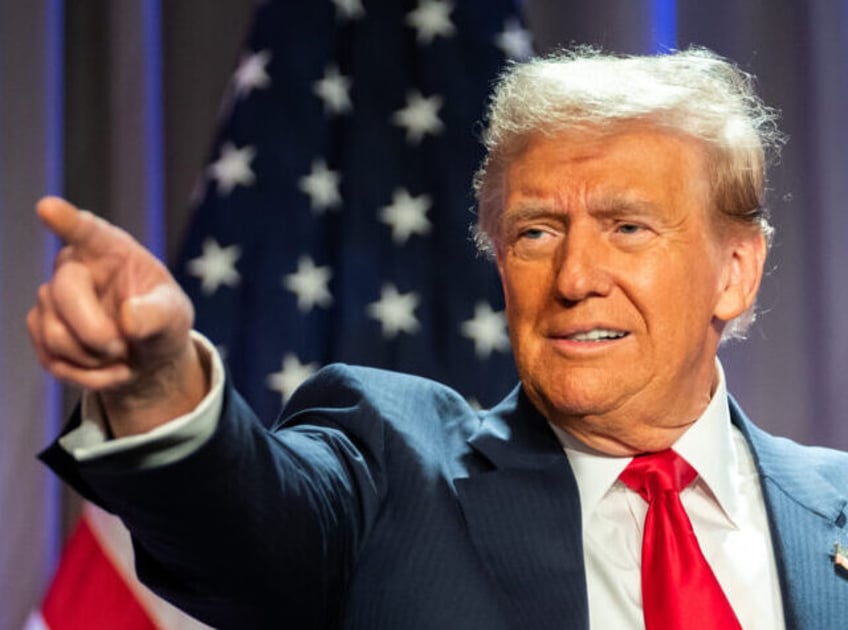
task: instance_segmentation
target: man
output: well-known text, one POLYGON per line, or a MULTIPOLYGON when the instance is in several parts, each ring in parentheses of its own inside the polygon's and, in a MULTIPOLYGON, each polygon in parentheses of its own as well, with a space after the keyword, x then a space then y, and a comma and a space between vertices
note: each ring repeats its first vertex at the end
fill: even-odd
POLYGON ((56 198, 40 201, 38 214, 65 242, 52 280, 42 288, 27 321, 40 362, 56 376, 89 390, 64 436, 43 457, 83 494, 120 515, 133 532, 139 576, 198 618, 223 628, 641 628, 843 628, 848 610, 848 584, 833 544, 847 539, 848 455, 773 438, 752 425, 729 396, 716 352, 722 337, 739 336, 752 316, 770 232, 763 208, 765 154, 778 140, 771 112, 752 94, 747 77, 722 59, 698 49, 661 57, 618 58, 582 50, 513 67, 495 89, 486 137, 488 156, 476 180, 480 208, 479 241, 493 255, 503 282, 511 339, 521 384, 491 411, 476 412, 456 393, 431 381, 370 369, 332 365, 310 380, 291 398, 279 428, 266 432, 228 383, 215 349, 191 331, 192 307, 165 269, 126 234, 56 198), (686 480, 655 501, 636 469, 667 458, 686 480), (684 562, 668 560, 668 549, 693 527, 684 562), (653 571, 658 563, 677 563, 675 575, 653 571))

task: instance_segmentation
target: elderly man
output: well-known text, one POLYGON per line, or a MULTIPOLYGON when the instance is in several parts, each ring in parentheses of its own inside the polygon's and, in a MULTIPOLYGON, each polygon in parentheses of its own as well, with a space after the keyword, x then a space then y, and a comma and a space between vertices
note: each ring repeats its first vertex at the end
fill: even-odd
POLYGON ((493 410, 477 412, 453 391, 428 380, 371 369, 331 365, 297 391, 276 430, 266 431, 230 386, 214 348, 192 328, 192 306, 164 268, 124 232, 55 198, 39 202, 39 216, 65 243, 52 280, 42 287, 27 324, 40 360, 55 376, 89 390, 64 435, 42 457, 84 495, 122 516, 134 535, 138 574, 162 594, 201 619, 222 628, 475 629, 670 628, 844 628, 848 622, 848 584, 835 543, 847 543, 848 455, 773 438, 751 424, 729 396, 716 352, 722 337, 739 336, 751 319, 770 232, 763 208, 765 156, 778 140, 771 113, 751 92, 748 77, 720 58, 698 49, 659 57, 612 57, 583 50, 514 66, 500 81, 490 105, 486 160, 477 177, 480 244, 492 254, 501 276, 520 386, 493 410))

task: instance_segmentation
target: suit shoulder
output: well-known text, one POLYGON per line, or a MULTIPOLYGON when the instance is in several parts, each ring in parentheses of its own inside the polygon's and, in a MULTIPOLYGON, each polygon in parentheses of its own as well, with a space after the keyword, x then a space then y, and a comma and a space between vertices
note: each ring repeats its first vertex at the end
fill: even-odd
POLYGON ((788 439, 780 438, 794 447, 793 457, 799 464, 808 466, 814 469, 820 474, 844 486, 848 486, 848 452, 820 446, 810 446, 797 443, 788 439))
POLYGON ((730 395, 729 399, 732 423, 743 433, 759 464, 761 472, 769 476, 799 478, 816 477, 823 478, 841 487, 848 487, 848 452, 820 446, 804 445, 788 438, 773 435, 753 423, 742 410, 738 403, 730 395))
POLYGON ((367 396, 378 402, 389 404, 399 404, 411 398, 418 402, 426 400, 447 401, 471 408, 463 397, 453 389, 439 382, 423 377, 391 370, 338 363, 334 363, 322 368, 306 381, 296 393, 292 400, 308 396, 320 395, 324 392, 331 391, 335 394, 346 392, 353 396, 367 396))
POLYGON ((444 428, 457 423, 467 426, 466 430, 473 430, 479 423, 479 412, 457 392, 444 384, 422 377, 389 370, 336 363, 324 367, 309 379, 295 392, 283 413, 285 418, 306 413, 321 415, 350 415, 358 417, 377 417, 400 430, 405 427, 422 428, 435 423, 444 428))
POLYGON ((750 428, 751 443, 766 475, 785 478, 787 474, 794 478, 813 478, 825 479, 834 485, 843 488, 848 488, 848 452, 821 446, 804 445, 788 438, 775 436, 755 427, 750 428))

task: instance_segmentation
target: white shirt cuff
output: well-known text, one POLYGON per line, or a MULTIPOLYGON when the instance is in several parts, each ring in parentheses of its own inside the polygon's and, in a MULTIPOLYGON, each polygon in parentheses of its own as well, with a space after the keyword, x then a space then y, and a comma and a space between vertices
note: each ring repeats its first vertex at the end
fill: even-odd
POLYGON ((76 461, 83 462, 107 456, 145 451, 141 458, 140 469, 168 464, 188 456, 202 445, 216 429, 223 402, 224 370, 220 355, 208 339, 195 331, 191 331, 192 338, 200 354, 207 359, 210 368, 210 390, 194 410, 167 422, 145 433, 119 438, 109 439, 105 415, 96 392, 87 391, 83 393, 81 404, 81 422, 79 426, 59 439, 59 443, 76 461))

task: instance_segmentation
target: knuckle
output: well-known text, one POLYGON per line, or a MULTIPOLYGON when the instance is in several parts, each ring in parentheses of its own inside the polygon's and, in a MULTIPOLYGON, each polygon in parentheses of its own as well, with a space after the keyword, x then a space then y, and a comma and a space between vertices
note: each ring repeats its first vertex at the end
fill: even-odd
POLYGON ((27 328, 31 335, 36 331, 38 325, 39 317, 38 311, 36 307, 32 307, 28 312, 25 320, 27 328))
POLYGON ((49 304, 51 300, 51 294, 52 292, 50 284, 44 283, 39 286, 37 293, 37 297, 40 304, 45 305, 49 304))
POLYGON ((26 325, 28 334, 33 345, 36 349, 36 351, 39 351, 42 344, 40 331, 41 325, 40 317, 36 309, 32 308, 28 313, 26 319, 26 325))
POLYGON ((78 262, 69 258, 68 260, 62 262, 55 271, 54 276, 54 284, 74 282, 79 277, 81 269, 81 264, 78 262))
POLYGON ((72 260, 74 255, 72 246, 63 246, 56 255, 53 262, 53 269, 54 273, 62 266, 66 264, 72 260))
POLYGON ((48 318, 42 322, 40 338, 43 346, 49 351, 54 354, 60 354, 67 350, 70 336, 65 326, 60 322, 54 318, 48 318))

